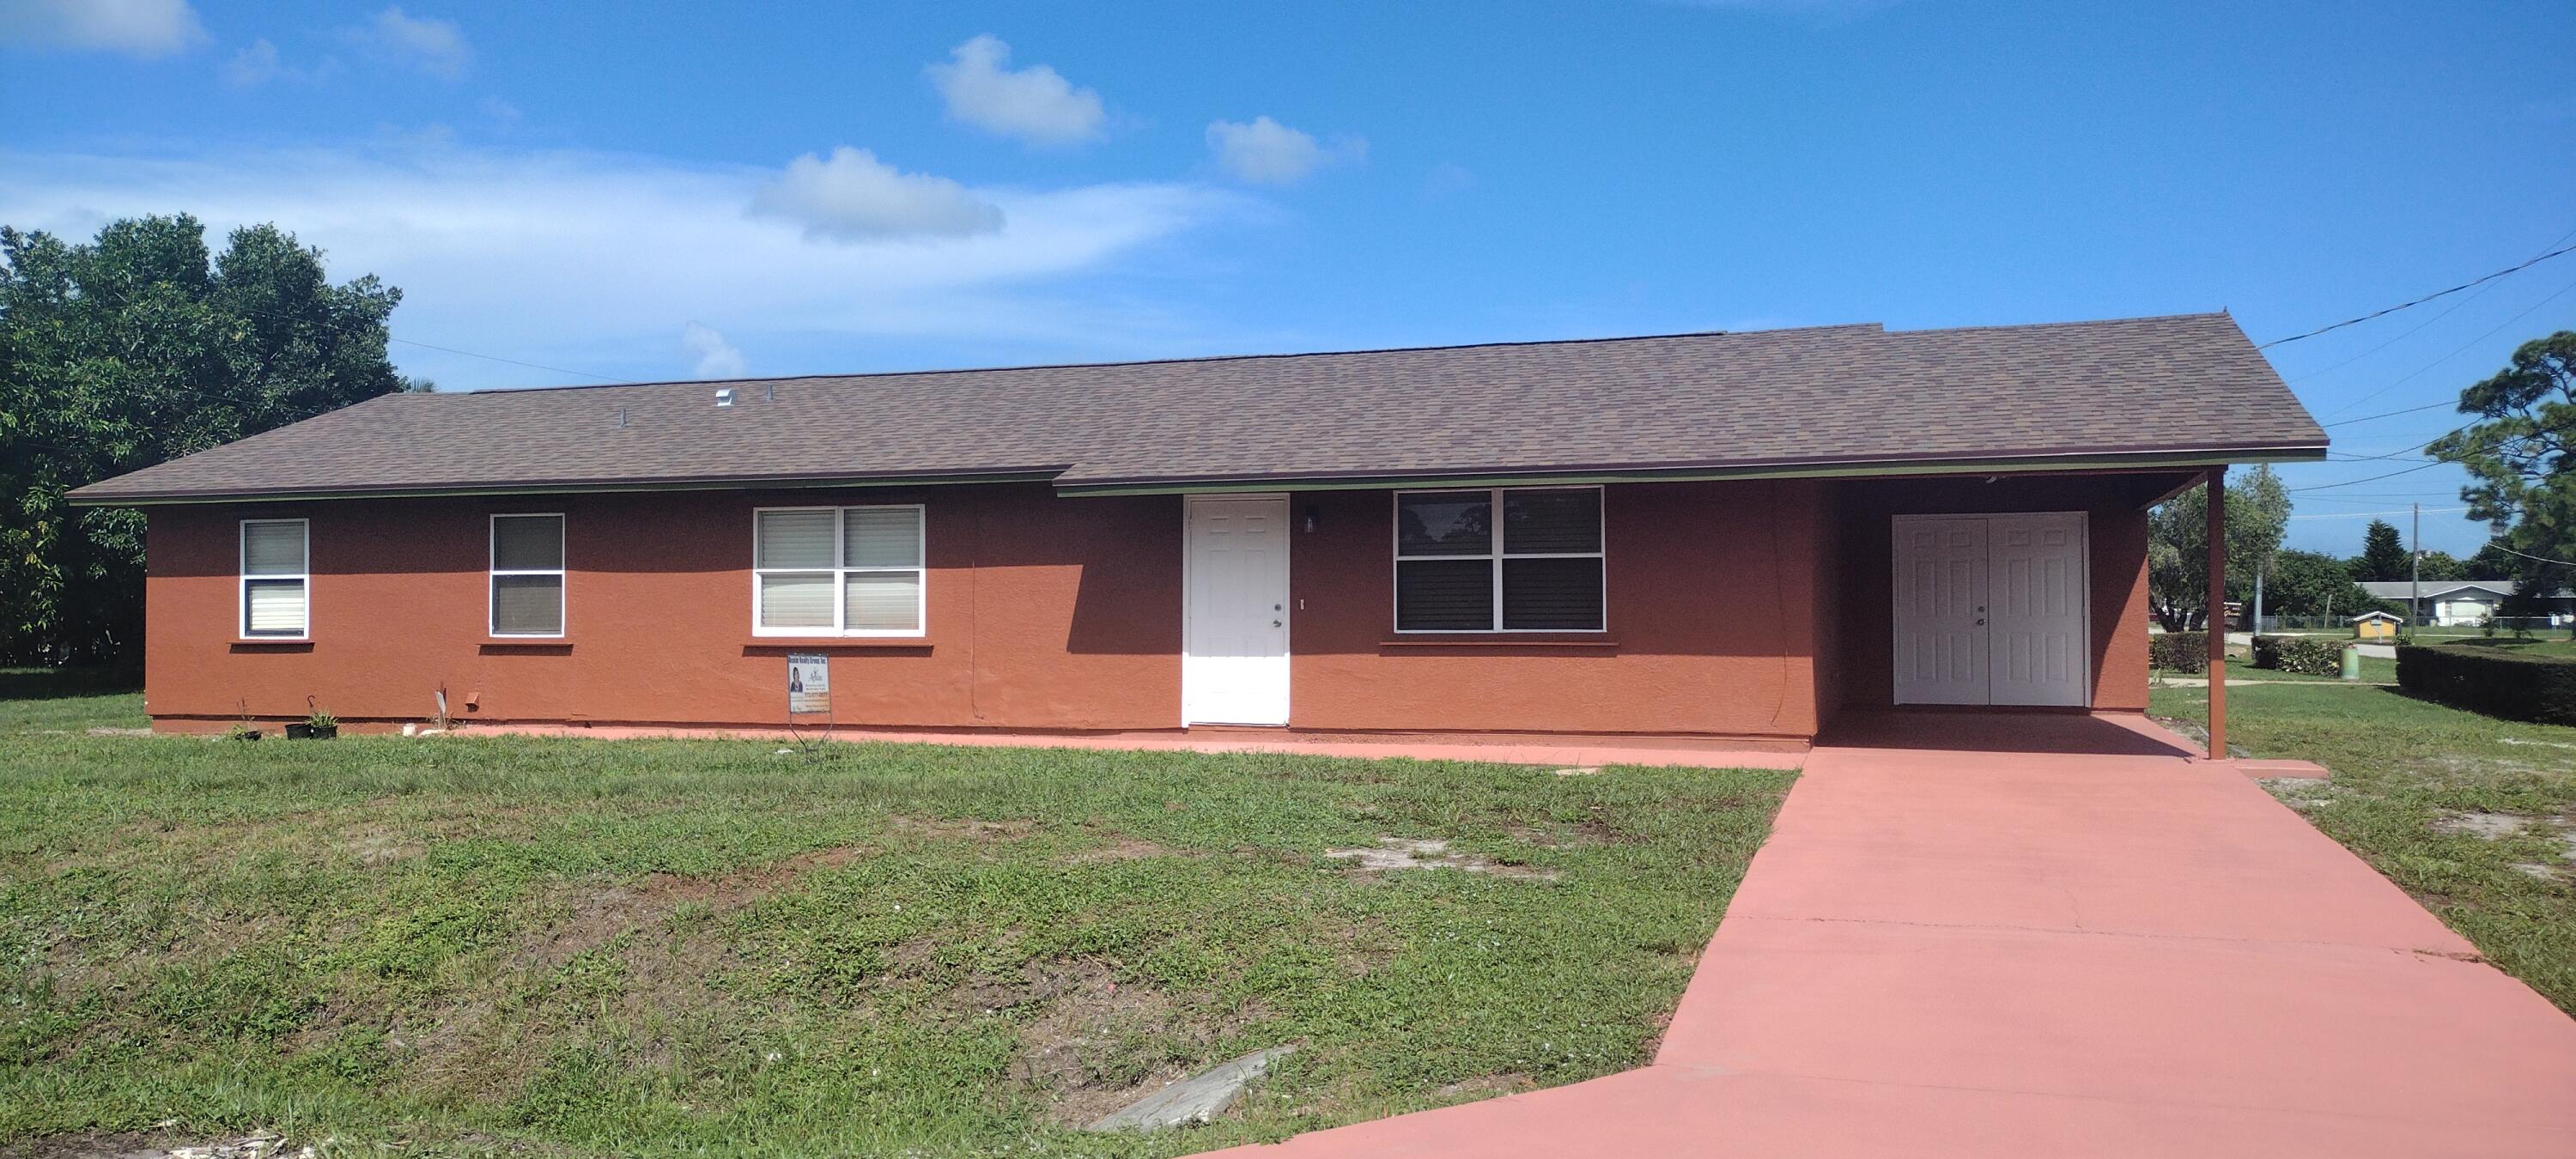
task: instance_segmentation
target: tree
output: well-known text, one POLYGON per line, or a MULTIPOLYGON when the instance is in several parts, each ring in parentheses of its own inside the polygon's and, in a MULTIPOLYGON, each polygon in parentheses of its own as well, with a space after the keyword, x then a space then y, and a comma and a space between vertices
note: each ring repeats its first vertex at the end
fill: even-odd
POLYGON ((404 387, 386 357, 386 321, 400 294, 369 276, 335 286, 325 279, 322 254, 268 224, 233 231, 221 256, 210 255, 200 222, 181 215, 115 221, 86 244, 0 226, 0 475, 0 589, 11 596, 0 616, 0 663, 130 661, 140 641, 143 518, 133 510, 73 509, 62 498, 74 486, 141 468, 404 387))
POLYGON ((2411 560, 2397 528, 2383 520, 2373 519, 2366 529, 2362 553, 2351 561, 2351 575, 2357 581, 2396 581, 2410 578, 2411 560))
POLYGON ((2497 579, 2510 577, 2518 573, 2519 561, 2515 555, 2492 540, 2464 563, 2467 579, 2497 579))
POLYGON ((2267 608, 2285 616, 2346 618, 2372 609, 2398 611, 2401 607, 2371 598, 2352 578, 2346 561, 2321 553, 2287 548, 2278 554, 2267 581, 2267 608))
POLYGON ((2576 331, 2561 330, 2518 347, 2503 370, 2464 389, 2457 410, 2477 420, 2427 445, 2427 454, 2465 466, 2474 481, 2460 492, 2472 518, 2488 520, 2499 550, 2513 560, 2512 573, 2525 597, 2513 602, 2512 613, 2528 614, 2534 602, 2576 581, 2576 331))
POLYGON ((2419 553, 2418 563, 2421 579, 2428 581, 2455 581, 2476 578, 2470 574, 2468 564, 2442 551, 2429 550, 2419 553))
MULTIPOLYGON (((2206 484, 2195 486, 2150 513, 2150 600, 2152 612, 2168 631, 2187 630, 2207 615, 2206 484)), ((2266 566, 2281 547, 2290 505, 2286 491, 2270 467, 2259 465, 2227 486, 2225 534, 2232 591, 2240 574, 2249 588, 2255 567, 2266 566)))

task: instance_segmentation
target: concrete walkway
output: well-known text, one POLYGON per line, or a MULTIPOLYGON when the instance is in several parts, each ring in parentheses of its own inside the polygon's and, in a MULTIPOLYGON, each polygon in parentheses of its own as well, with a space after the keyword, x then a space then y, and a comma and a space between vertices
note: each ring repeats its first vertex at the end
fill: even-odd
POLYGON ((1270 1156, 1997 1156, 2576 1156, 2576 1022, 2501 972, 2392 885, 2230 767, 2199 762, 2143 721, 1929 715, 1864 722, 1814 752, 1699 966, 1652 1066, 1594 1081, 1311 1134, 1240 1154, 1270 1156))

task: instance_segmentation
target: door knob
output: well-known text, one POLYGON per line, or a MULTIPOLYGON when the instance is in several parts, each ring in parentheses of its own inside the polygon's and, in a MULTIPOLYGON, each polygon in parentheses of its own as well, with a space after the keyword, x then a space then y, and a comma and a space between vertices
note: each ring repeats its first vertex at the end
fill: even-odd
POLYGON ((1275 618, 1272 622, 1272 627, 1277 628, 1283 626, 1283 621, 1275 618))

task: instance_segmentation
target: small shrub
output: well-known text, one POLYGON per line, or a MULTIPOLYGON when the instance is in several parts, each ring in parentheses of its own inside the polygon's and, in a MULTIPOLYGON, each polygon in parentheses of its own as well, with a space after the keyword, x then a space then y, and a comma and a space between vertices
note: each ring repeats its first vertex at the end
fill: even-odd
POLYGON ((2255 667, 2291 673, 2321 676, 2339 676, 2345 642, 2339 639, 2314 637, 2258 636, 2252 640, 2252 659, 2255 667))
POLYGON ((2205 673, 2208 668, 2208 635, 2204 632, 2169 632, 2150 636, 2149 641, 2151 668, 2189 674, 2205 673))
POLYGON ((2401 646, 2398 650, 2398 683, 2406 693, 2495 717, 2540 723, 2576 725, 2576 658, 2517 655, 2486 648, 2451 646, 2401 646))

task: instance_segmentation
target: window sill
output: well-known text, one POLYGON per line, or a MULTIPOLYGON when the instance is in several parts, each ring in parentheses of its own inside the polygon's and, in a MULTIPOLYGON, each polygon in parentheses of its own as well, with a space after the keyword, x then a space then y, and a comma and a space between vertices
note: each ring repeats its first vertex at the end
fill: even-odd
POLYGON ((1379 647, 1387 649, 1502 649, 1587 650, 1614 651, 1621 645, 1615 637, 1598 633, 1529 633, 1433 633, 1397 635, 1380 641, 1379 647))
POLYGON ((566 637, 507 636, 491 636, 478 641, 478 650, 485 654, 562 654, 571 652, 574 641, 566 637))
POLYGON ((310 638, 296 639, 269 637, 234 638, 229 644, 230 650, 236 653, 285 652, 310 652, 314 643, 310 638))

